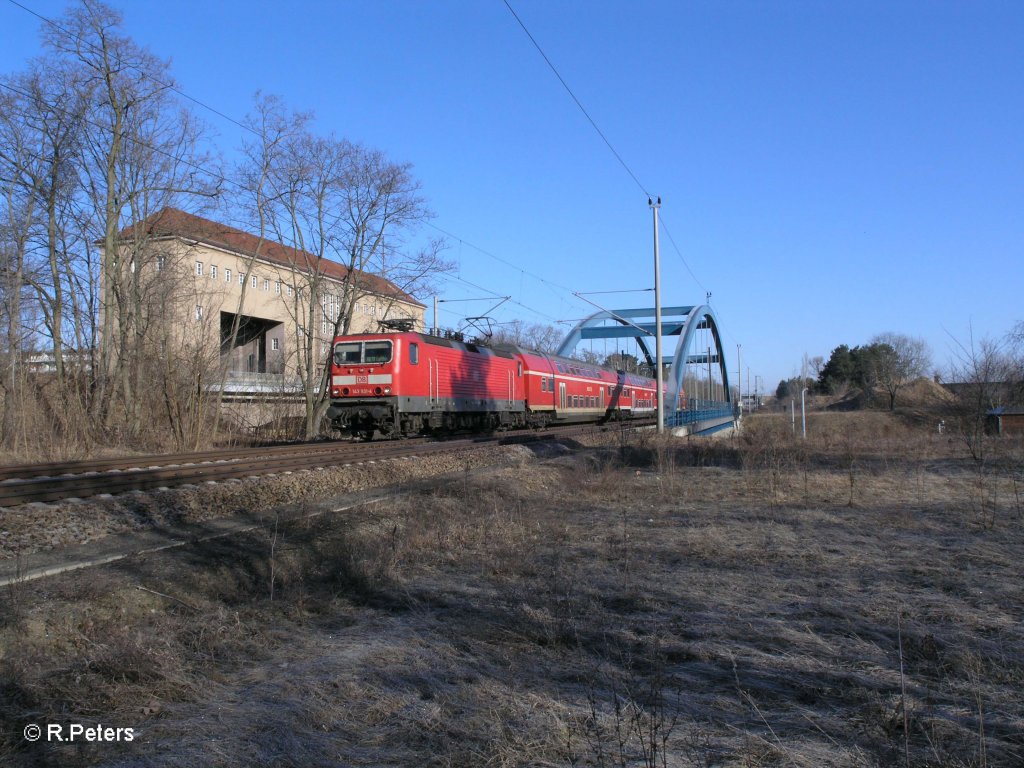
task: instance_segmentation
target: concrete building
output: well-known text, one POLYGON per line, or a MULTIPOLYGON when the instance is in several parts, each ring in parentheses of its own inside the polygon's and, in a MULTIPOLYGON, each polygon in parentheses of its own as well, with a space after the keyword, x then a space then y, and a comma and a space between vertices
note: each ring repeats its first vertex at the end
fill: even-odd
POLYGON ((382 320, 407 320, 415 329, 424 329, 424 305, 381 276, 348 269, 342 265, 236 228, 168 207, 121 233, 124 258, 131 258, 130 268, 149 275, 134 282, 146 286, 148 305, 161 305, 159 322, 178 339, 189 337, 194 355, 217 351, 236 391, 278 387, 293 388, 310 363, 323 366, 333 335, 335 318, 349 306, 353 311, 350 333, 377 331, 382 320))

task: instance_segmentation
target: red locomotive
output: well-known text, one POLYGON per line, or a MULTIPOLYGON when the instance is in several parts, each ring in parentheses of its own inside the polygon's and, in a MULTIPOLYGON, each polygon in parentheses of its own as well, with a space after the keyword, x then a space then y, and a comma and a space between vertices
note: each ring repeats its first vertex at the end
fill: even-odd
POLYGON ((509 345, 482 345, 415 332, 384 332, 338 337, 334 340, 330 382, 330 406, 326 416, 336 430, 369 439, 377 432, 386 437, 402 437, 416 434, 540 427, 553 423, 585 422, 653 416, 657 408, 655 380, 509 345))

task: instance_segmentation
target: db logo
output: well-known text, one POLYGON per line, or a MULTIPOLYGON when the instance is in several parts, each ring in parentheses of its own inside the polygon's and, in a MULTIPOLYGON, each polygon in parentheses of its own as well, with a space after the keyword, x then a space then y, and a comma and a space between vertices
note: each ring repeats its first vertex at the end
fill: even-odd
POLYGON ((368 377, 366 376, 356 376, 356 384, 368 384, 368 377))

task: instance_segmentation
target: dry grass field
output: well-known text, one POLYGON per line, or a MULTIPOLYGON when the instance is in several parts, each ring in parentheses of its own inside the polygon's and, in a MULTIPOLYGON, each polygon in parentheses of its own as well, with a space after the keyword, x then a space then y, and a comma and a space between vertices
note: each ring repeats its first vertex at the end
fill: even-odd
POLYGON ((749 419, 741 436, 706 440, 663 440, 636 435, 608 445, 523 449, 523 460, 451 477, 450 482, 332 517, 283 521, 246 534, 5 589, 0 620, 0 764, 140 766, 1024 766, 1024 451, 1019 443, 994 443, 984 464, 971 461, 956 441, 881 413, 814 415, 806 442, 793 439, 785 419, 749 419), (34 722, 135 728, 131 743, 29 743, 21 733, 34 722))

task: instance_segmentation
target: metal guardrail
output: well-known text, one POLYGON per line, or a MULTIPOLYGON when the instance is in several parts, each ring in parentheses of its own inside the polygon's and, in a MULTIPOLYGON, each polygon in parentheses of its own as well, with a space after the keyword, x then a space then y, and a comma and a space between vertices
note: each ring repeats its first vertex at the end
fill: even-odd
POLYGON ((692 408, 667 414, 665 420, 666 426, 675 427, 690 425, 715 420, 734 418, 734 407, 728 402, 709 402, 705 401, 692 408))

